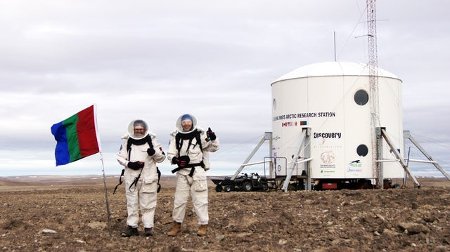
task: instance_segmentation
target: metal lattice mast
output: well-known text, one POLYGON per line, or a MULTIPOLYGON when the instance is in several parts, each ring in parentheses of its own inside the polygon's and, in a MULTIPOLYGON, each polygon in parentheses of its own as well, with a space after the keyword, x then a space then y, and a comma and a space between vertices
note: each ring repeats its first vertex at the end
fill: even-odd
POLYGON ((374 173, 380 181, 377 182, 378 186, 382 186, 382 178, 383 180, 382 170, 379 165, 376 161, 380 155, 380 150, 377 144, 377 135, 376 128, 380 126, 379 117, 379 107, 378 84, 378 70, 377 47, 376 22, 376 0, 367 0, 367 18, 368 40, 368 56, 369 62, 368 66, 369 74, 369 80, 371 103, 371 110, 372 148, 373 152, 372 159, 372 164, 374 173))

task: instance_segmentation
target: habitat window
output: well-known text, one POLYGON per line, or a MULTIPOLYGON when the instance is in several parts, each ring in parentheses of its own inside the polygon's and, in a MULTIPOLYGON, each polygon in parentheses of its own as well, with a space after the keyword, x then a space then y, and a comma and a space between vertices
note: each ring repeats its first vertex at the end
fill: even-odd
POLYGON ((273 100, 273 109, 275 112, 277 105, 277 103, 275 97, 273 100))
POLYGON ((368 149, 366 145, 362 144, 358 146, 356 151, 357 151, 358 156, 360 156, 365 157, 368 153, 368 149))
POLYGON ((369 98, 368 93, 364 90, 360 89, 362 90, 359 90, 355 93, 354 98, 355 102, 359 105, 364 105, 368 102, 369 98))

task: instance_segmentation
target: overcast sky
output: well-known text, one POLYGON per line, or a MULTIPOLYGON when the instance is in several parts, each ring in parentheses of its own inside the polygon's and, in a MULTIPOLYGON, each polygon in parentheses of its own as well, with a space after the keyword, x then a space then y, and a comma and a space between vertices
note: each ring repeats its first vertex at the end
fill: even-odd
MULTIPOLYGON (((215 0, 178 1, 46 0, 0 0, 0 176, 44 174, 100 174, 99 154, 65 166, 55 167, 54 154, 55 141, 50 132, 50 126, 93 104, 97 106, 97 115, 106 173, 115 174, 121 170, 114 157, 129 122, 137 118, 145 119, 166 149, 177 118, 181 113, 193 113, 199 120, 199 125, 205 128, 211 127, 221 139, 223 149, 212 155, 213 166, 219 167, 213 174, 234 172, 266 130, 271 132, 271 82, 283 75, 303 65, 334 60, 333 32, 336 33, 336 53, 338 61, 368 63, 365 0, 319 0, 315 1, 283 0, 272 1, 258 0, 235 1, 215 0)), ((409 130, 449 172, 450 126, 450 89, 449 85, 450 33, 449 1, 443 0, 413 1, 383 1, 377 1, 378 62, 380 67, 398 76, 403 82, 404 128, 409 130)), ((163 174, 170 174, 168 164, 164 164, 163 174)))

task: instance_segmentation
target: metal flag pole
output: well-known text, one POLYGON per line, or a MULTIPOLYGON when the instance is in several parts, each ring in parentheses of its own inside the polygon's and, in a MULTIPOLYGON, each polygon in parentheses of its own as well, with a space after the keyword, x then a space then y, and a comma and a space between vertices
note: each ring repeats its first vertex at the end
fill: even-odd
POLYGON ((97 141, 100 157, 100 158, 102 165, 102 169, 103 179, 105 194, 105 201, 107 213, 108 228, 109 234, 111 237, 112 235, 111 216, 109 204, 107 189, 106 183, 106 179, 104 167, 104 162, 103 155, 101 149, 101 144, 100 138, 98 132, 99 132, 97 126, 97 116, 96 118, 97 113, 97 109, 95 104, 93 104, 94 110, 94 124, 97 141))
POLYGON ((98 152, 100 153, 100 158, 102 165, 103 180, 104 184, 105 196, 105 200, 107 213, 107 217, 108 225, 109 235, 112 236, 111 216, 109 204, 107 188, 106 183, 106 178, 104 168, 104 162, 102 152, 98 152))

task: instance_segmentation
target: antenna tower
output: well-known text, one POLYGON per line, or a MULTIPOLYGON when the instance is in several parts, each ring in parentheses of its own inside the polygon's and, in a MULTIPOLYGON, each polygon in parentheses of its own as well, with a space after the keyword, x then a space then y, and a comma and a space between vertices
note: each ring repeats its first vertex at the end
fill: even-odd
POLYGON ((371 113, 372 135, 372 148, 373 152, 372 159, 373 169, 374 173, 378 179, 377 184, 379 187, 383 187, 383 176, 381 166, 376 161, 380 155, 381 148, 378 148, 378 145, 376 128, 380 126, 379 119, 379 108, 378 85, 378 70, 377 47, 376 22, 376 0, 366 0, 367 10, 367 18, 368 40, 368 58, 369 62, 368 64, 369 76, 370 96, 372 100, 371 105, 371 113))

